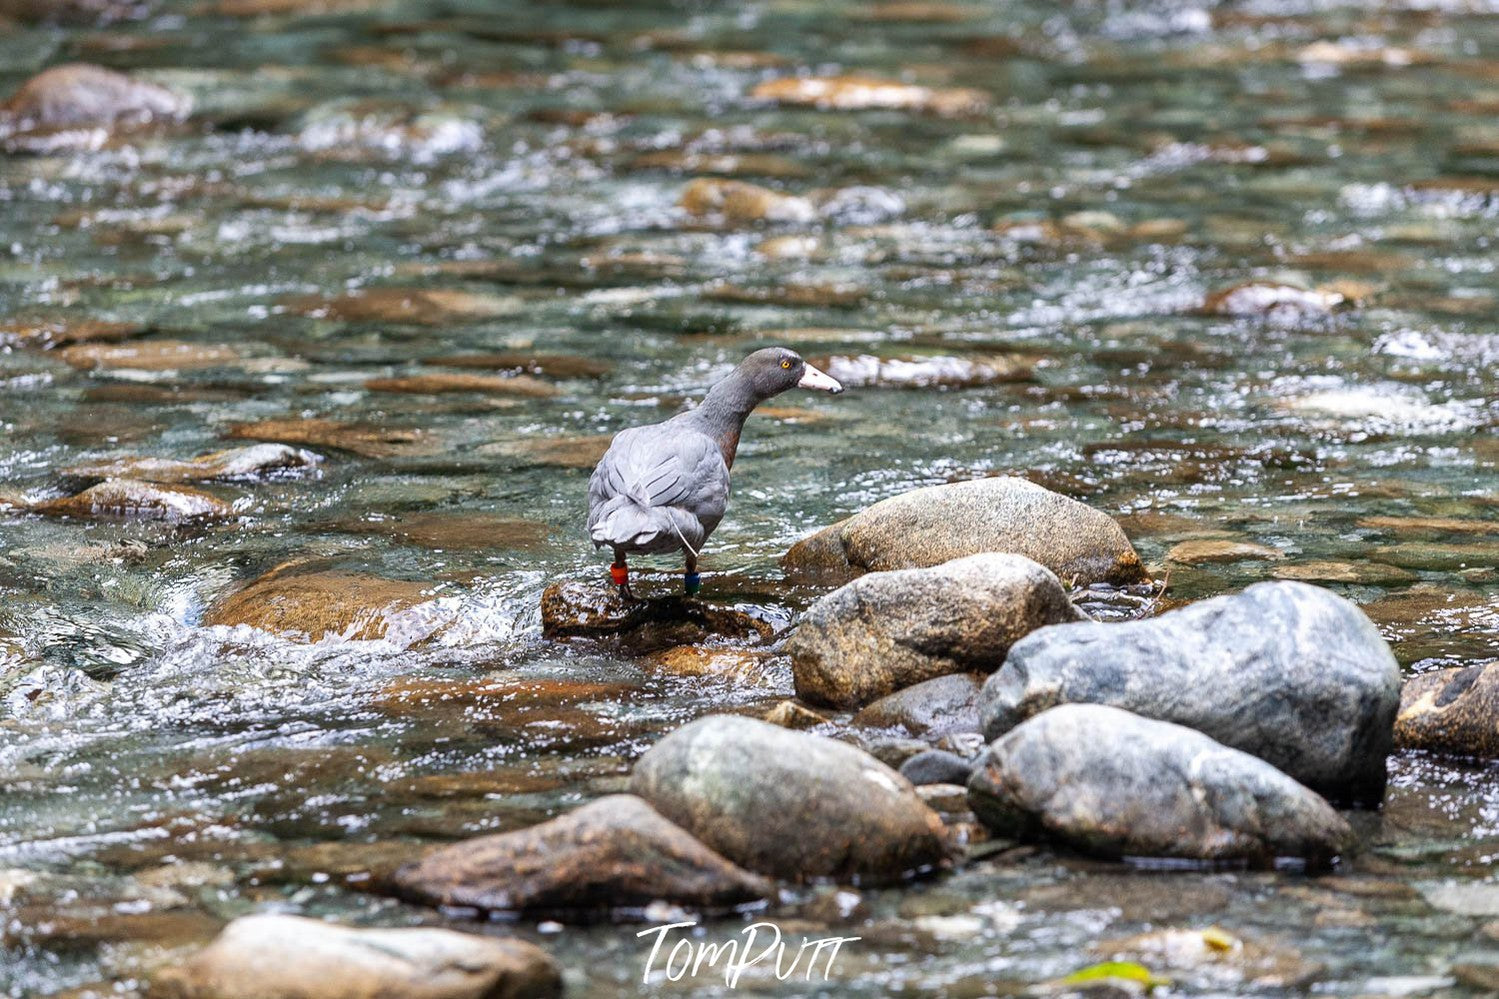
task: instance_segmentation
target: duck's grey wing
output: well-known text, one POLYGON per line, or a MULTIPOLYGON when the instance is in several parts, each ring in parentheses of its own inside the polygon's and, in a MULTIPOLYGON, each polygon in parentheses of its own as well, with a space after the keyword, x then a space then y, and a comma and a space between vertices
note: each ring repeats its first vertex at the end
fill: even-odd
POLYGON ((729 493, 729 472, 716 443, 703 433, 665 424, 625 430, 617 435, 590 479, 588 528, 594 543, 634 551, 665 552, 688 546, 696 552, 723 517, 729 493))

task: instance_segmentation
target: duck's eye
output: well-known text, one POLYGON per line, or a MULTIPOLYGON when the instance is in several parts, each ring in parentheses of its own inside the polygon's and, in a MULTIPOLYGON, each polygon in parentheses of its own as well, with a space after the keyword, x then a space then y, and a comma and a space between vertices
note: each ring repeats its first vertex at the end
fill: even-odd
POLYGON ((788 359, 784 359, 780 362, 780 366, 784 369, 789 370, 792 366, 792 361, 788 359))

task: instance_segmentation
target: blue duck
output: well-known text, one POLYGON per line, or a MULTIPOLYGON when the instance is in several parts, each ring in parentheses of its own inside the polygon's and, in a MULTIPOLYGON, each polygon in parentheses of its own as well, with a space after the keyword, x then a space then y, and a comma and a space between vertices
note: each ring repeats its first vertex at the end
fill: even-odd
POLYGON ((730 489, 730 474, 744 422, 758 404, 794 387, 841 393, 842 384, 807 363, 789 348, 766 348, 750 354, 730 375, 713 385, 700 405, 664 422, 620 431, 595 469, 589 484, 588 530, 596 548, 611 547, 614 557, 610 575, 625 597, 630 598, 626 557, 631 554, 662 554, 680 550, 685 556, 684 589, 691 596, 701 587, 696 564, 704 544, 724 516, 730 489))

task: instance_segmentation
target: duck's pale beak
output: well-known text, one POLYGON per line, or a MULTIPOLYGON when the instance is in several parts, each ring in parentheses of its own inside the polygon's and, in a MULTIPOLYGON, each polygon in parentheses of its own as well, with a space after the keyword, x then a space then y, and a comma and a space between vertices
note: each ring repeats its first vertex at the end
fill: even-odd
POLYGON ((842 392, 843 388, 840 382, 809 364, 804 364, 804 373, 798 384, 799 388, 820 390, 835 394, 842 392))

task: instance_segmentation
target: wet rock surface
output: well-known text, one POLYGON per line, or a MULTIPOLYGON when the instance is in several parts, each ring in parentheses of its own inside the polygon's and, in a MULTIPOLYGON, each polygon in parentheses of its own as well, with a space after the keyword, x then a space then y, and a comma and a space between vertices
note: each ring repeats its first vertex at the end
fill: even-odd
POLYGON ((1325 863, 1349 847, 1354 839, 1346 822, 1319 796, 1254 756, 1228 748, 1189 728, 1143 718, 1108 706, 1072 704, 1046 711, 995 740, 976 763, 967 787, 973 810, 985 824, 1001 835, 1054 838, 1085 851, 1110 856, 1178 857, 1202 860, 1250 859, 1264 864, 1282 856, 1325 863))
POLYGON ((131 520, 155 520, 177 523, 228 519, 234 515, 233 506, 212 494, 185 486, 169 486, 131 479, 110 479, 74 495, 44 502, 31 507, 37 512, 53 516, 88 519, 115 518, 131 520))
POLYGON ((52 67, 27 81, 1 106, 0 110, 22 128, 57 128, 81 126, 102 126, 107 127, 140 125, 158 121, 176 121, 186 116, 191 105, 187 99, 164 88, 100 66, 77 63, 52 67))
POLYGON ((912 735, 933 738, 952 733, 980 732, 981 726, 978 707, 984 676, 972 673, 956 673, 938 677, 909 686, 869 703, 853 716, 852 725, 876 728, 899 728, 912 735))
POLYGON ((831 578, 849 578, 867 572, 928 567, 983 551, 1023 555, 1041 564, 1067 583, 1133 583, 1145 578, 1144 566, 1120 528, 1107 515, 1022 479, 992 478, 915 490, 886 500, 796 543, 781 561, 788 573, 831 578))
POLYGON ((1020 555, 979 554, 927 568, 876 572, 860 577, 815 602, 800 618, 786 648, 793 664, 798 696, 812 703, 838 707, 858 706, 944 674, 971 672, 988 673, 998 668, 1014 643, 1041 626, 1087 619, 1071 602, 1053 572, 1020 555))
POLYGON ((776 629, 772 621, 738 609, 719 606, 710 602, 677 596, 627 600, 620 595, 616 586, 571 582, 550 584, 541 599, 542 632, 549 638, 623 639, 638 653, 698 642, 710 637, 758 643, 768 640, 776 629))
POLYGON ((125 479, 163 483, 256 479, 308 470, 321 463, 321 457, 307 450, 272 444, 227 449, 190 459, 146 457, 123 457, 69 466, 60 473, 67 478, 84 480, 125 479))
POLYGON ((297 916, 268 914, 243 917, 231 923, 213 943, 178 966, 159 973, 152 984, 153 993, 180 999, 368 999, 398 994, 419 999, 551 999, 562 995, 561 969, 538 946, 520 940, 483 937, 436 928, 356 929, 297 916))
POLYGON ((1074 624, 1048 629, 1016 644, 1004 666, 987 681, 979 704, 985 735, 993 739, 1056 704, 1101 703, 1194 728, 1231 747, 1259 756, 1313 789, 1341 801, 1377 802, 1382 798, 1395 713, 1399 703, 1399 668, 1376 628, 1356 606, 1326 590, 1299 583, 1261 583, 1239 593, 1198 603, 1151 620, 1114 624, 1074 624))
POLYGON ((1499 756, 1499 661, 1466 667, 1435 670, 1419 675, 1407 681, 1401 690, 1400 705, 1394 728, 1395 743, 1398 747, 1492 758, 1499 756))
POLYGON ((484 912, 546 912, 640 910, 658 901, 709 909, 723 909, 769 896, 774 890, 769 882, 734 865, 661 816, 644 801, 631 795, 607 796, 543 824, 515 832, 465 841, 433 852, 393 874, 392 888, 404 897, 434 905, 470 908, 484 912))
POLYGON ((750 870, 795 880, 825 877, 894 880, 942 863, 947 855, 946 832, 939 818, 921 801, 908 781, 859 749, 840 742, 736 716, 712 715, 680 728, 656 744, 636 763, 629 789, 722 855, 750 870))
POLYGON ((430 634, 435 623, 411 611, 434 598, 432 585, 344 571, 300 571, 293 567, 268 573, 210 606, 203 616, 203 625, 244 626, 318 641, 330 635, 355 640, 390 638, 409 632, 408 638, 430 634))

